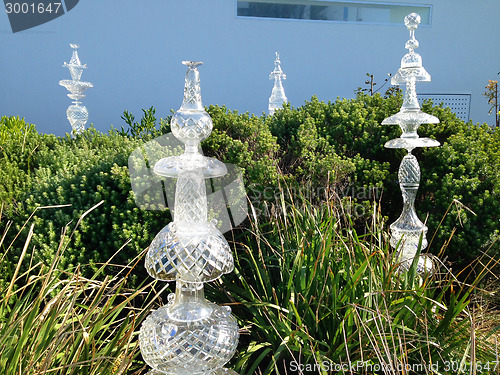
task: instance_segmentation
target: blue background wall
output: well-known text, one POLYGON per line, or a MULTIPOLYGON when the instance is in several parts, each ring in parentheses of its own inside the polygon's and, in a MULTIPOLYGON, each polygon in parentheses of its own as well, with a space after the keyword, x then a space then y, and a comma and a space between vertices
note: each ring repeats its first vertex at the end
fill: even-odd
MULTIPOLYGON (((118 128, 125 123, 120 118, 125 108, 140 118, 141 108, 156 107, 158 117, 164 117, 181 105, 185 69, 181 60, 200 60, 206 63, 200 69, 204 104, 225 104, 231 109, 259 114, 266 110, 272 84, 267 78, 273 67, 274 51, 280 51, 283 69, 289 78, 285 81, 286 93, 293 106, 299 106, 315 94, 322 100, 334 100, 338 97, 353 97, 355 87, 362 86, 368 72, 375 74, 375 80, 381 84, 388 74, 397 71, 408 35, 405 26, 348 24, 331 22, 237 18, 235 0, 82 0, 75 8, 63 16, 35 28, 12 34, 6 13, 0 11, 0 115, 19 115, 36 124, 39 131, 61 135, 70 130, 65 111, 70 102, 66 90, 58 85, 59 80, 70 78, 68 70, 61 65, 71 57, 70 43, 80 44, 80 58, 88 67, 81 78, 95 84, 88 92, 84 102, 90 113, 89 122, 102 131, 107 131, 112 123, 118 128)), ((497 79, 500 68, 500 22, 500 0, 440 0, 433 3, 432 26, 420 28, 416 34, 421 46, 418 51, 434 81, 419 86, 420 92, 472 92, 471 119, 476 122, 493 122, 493 116, 487 116, 488 106, 482 94, 488 79, 497 79)), ((431 2, 414 0, 413 3, 427 4, 431 2)))

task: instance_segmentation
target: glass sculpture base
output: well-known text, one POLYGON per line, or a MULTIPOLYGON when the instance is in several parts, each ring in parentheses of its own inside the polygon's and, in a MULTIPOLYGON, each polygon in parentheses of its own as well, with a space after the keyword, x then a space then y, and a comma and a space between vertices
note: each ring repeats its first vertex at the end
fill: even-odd
MULTIPOLYGON (((231 369, 222 368, 214 371, 206 372, 202 374, 209 375, 238 375, 238 373, 231 369)), ((145 375, 164 375, 168 373, 166 373, 155 370, 151 370, 145 375)), ((180 372, 177 374, 186 374, 191 375, 191 373, 188 373, 180 372)))
MULTIPOLYGON (((433 274, 436 268, 433 258, 430 254, 423 254, 419 256, 418 261, 416 268, 417 273, 421 275, 424 274, 433 274)), ((402 273, 407 272, 410 268, 413 262, 414 258, 406 259, 398 262, 398 273, 402 273)), ((400 257, 396 256, 396 260, 400 257)))
POLYGON ((218 370, 230 360, 236 351, 239 335, 238 325, 228 306, 219 306, 204 300, 163 306, 149 315, 142 324, 139 335, 139 342, 142 355, 145 362, 160 374, 171 375, 184 374, 188 375, 205 374, 219 374, 218 370))

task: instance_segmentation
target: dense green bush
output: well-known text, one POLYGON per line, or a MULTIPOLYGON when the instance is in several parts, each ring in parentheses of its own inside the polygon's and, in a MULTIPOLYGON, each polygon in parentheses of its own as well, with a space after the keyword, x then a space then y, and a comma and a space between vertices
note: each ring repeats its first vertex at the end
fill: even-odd
MULTIPOLYGON (((131 240, 116 260, 124 263, 146 247, 160 228, 170 220, 169 211, 148 211, 140 209, 135 203, 127 167, 128 158, 132 151, 157 136, 171 131, 167 120, 157 120, 154 109, 150 107, 139 121, 126 111, 123 118, 130 129, 103 134, 91 129, 75 139, 39 134, 34 128, 18 118, 2 118, 0 124, 1 156, 0 165, 2 213, 3 219, 13 219, 18 229, 34 210, 39 206, 72 205, 67 207, 38 210, 35 215, 36 228, 33 240, 39 259, 48 261, 57 249, 59 234, 66 226, 69 231, 80 216, 99 202, 104 202, 85 217, 67 251, 66 264, 101 262, 131 240)), ((392 223, 399 215, 402 203, 397 178, 397 170, 404 151, 385 149, 383 143, 401 134, 398 126, 380 126, 382 120, 400 109, 401 99, 399 94, 387 98, 358 94, 356 99, 345 99, 324 103, 314 98, 297 109, 287 106, 272 116, 257 116, 230 111, 225 107, 211 106, 207 109, 214 122, 213 134, 202 144, 205 154, 239 166, 244 173, 246 189, 257 207, 261 198, 273 200, 283 180, 293 189, 310 189, 309 196, 316 198, 327 183, 352 204, 353 212, 362 219, 371 214, 368 202, 374 199, 381 199, 382 212, 392 223)), ((448 249, 449 259, 465 264, 487 248, 498 235, 500 212, 500 134, 499 130, 460 121, 449 110, 426 103, 423 110, 440 118, 441 124, 420 126, 420 134, 438 139, 443 147, 415 150, 422 169, 422 179, 417 201, 418 214, 429 226, 428 238, 432 237, 449 206, 451 213, 446 216, 430 248, 436 254, 457 227, 448 249)), ((498 252, 499 244, 495 243, 492 251, 498 252)))
MULTIPOLYGON (((158 128, 154 109, 145 110, 142 119, 137 123, 132 114, 125 112, 124 117, 130 129, 103 134, 91 128, 75 138, 39 134, 32 125, 26 125, 23 120, 3 118, 1 131, 2 141, 0 171, 3 182, 0 189, 0 197, 4 206, 2 224, 12 219, 15 229, 20 229, 34 211, 35 230, 31 243, 36 249, 34 262, 40 261, 49 264, 57 251, 62 231, 72 231, 79 218, 88 210, 98 205, 82 219, 60 262, 64 267, 104 262, 125 245, 114 261, 124 265, 147 247, 158 231, 172 219, 168 210, 144 210, 136 205, 128 168, 129 155, 152 138, 170 130, 166 120, 160 119, 158 128), (36 209, 47 206, 65 206, 43 209, 36 209)), ((248 184, 252 182, 259 186, 277 185, 278 177, 274 155, 278 147, 275 139, 260 118, 228 112, 226 108, 210 107, 215 123, 213 135, 203 146, 207 155, 216 156, 240 167, 248 184)), ((3 245, 8 245, 15 237, 10 234, 3 245)), ((22 248, 19 238, 12 248, 22 248)), ((19 255, 15 253, 10 254, 14 263, 19 255)))
MULTIPOLYGON (((419 217, 424 221, 428 214, 429 240, 433 235, 449 207, 451 212, 442 223, 430 251, 437 253, 456 229, 447 251, 450 260, 463 266, 487 249, 498 236, 500 217, 500 131, 484 125, 476 125, 459 120, 448 108, 435 107, 429 102, 424 104, 423 110, 438 117, 441 123, 421 125, 418 134, 440 140, 442 147, 414 150, 420 163, 422 176, 416 204, 419 217)), ((310 158, 321 160, 332 158, 332 152, 353 165, 353 172, 341 187, 340 195, 349 195, 359 202, 358 216, 371 214, 363 208, 363 201, 381 197, 383 214, 388 216, 390 222, 395 221, 401 212, 402 200, 397 180, 397 171, 405 150, 384 149, 385 142, 400 135, 402 131, 396 126, 380 126, 382 120, 399 110, 402 98, 399 94, 385 98, 378 95, 371 96, 360 93, 356 99, 343 99, 328 103, 320 102, 314 97, 302 107, 295 109, 286 106, 267 121, 283 151, 282 164, 300 158, 304 148, 327 141, 330 148, 316 148, 316 154, 310 158), (306 136, 303 129, 308 128, 306 136)), ((498 241, 490 250, 497 255, 500 250, 498 241)), ((304 177, 315 179, 315 174, 310 172, 304 177)))
MULTIPOLYGON (((132 240, 115 260, 123 265, 144 248, 166 220, 164 212, 140 210, 135 204, 127 168, 128 155, 141 144, 140 140, 122 136, 114 131, 103 135, 92 128, 74 139, 38 133, 33 129, 28 138, 29 159, 25 158, 25 153, 19 146, 19 139, 15 137, 6 138, 2 146, 5 152, 1 160, 4 177, 2 201, 7 209, 3 212, 2 225, 11 219, 18 230, 34 211, 35 228, 31 244, 35 247, 33 262, 42 262, 50 264, 58 248, 62 231, 72 232, 79 217, 98 203, 103 202, 83 218, 61 261, 61 266, 68 267, 83 264, 103 262, 130 240, 132 240), (37 209, 46 206, 65 206, 45 209, 37 209), (11 160, 16 160, 15 165, 11 165, 11 160), (4 169, 7 164, 12 169, 4 169), (4 189, 10 186, 14 189, 4 189)), ((9 235, 4 242, 5 247, 15 239, 9 235)), ((19 254, 11 253, 12 261, 16 261, 19 254)), ((14 248, 23 248, 17 239, 14 248)))
POLYGON ((224 106, 210 106, 207 110, 212 118, 214 126, 212 133, 202 144, 203 149, 205 154, 216 158, 224 162, 234 164, 241 168, 244 176, 246 185, 255 184, 262 188, 268 186, 276 186, 278 182, 278 175, 276 154, 279 148, 275 137, 271 134, 262 117, 251 116, 247 113, 239 114, 235 111, 230 111, 224 106))
POLYGON ((24 192, 28 184, 31 171, 35 167, 33 155, 39 147, 37 141, 39 137, 34 125, 28 124, 22 119, 18 117, 8 117, 4 116, 0 118, 0 156, 1 160, 0 175, 0 200, 4 213, 12 214, 18 206, 19 198, 24 192))
MULTIPOLYGON (((463 265, 480 255, 484 251, 489 250, 490 254, 498 256, 500 249, 499 233, 500 227, 500 128, 491 128, 485 124, 481 126, 457 121, 452 129, 435 129, 436 138, 442 141, 443 147, 425 150, 422 156, 422 169, 424 174, 421 185, 420 211, 424 214, 429 211, 428 226, 435 229, 439 224, 443 211, 447 205, 452 205, 451 209, 452 215, 446 216, 436 237, 436 245, 440 246, 454 227, 458 227, 450 243, 449 258, 463 265)), ((428 108, 430 112, 441 118, 443 122, 453 119, 448 110, 428 108)))

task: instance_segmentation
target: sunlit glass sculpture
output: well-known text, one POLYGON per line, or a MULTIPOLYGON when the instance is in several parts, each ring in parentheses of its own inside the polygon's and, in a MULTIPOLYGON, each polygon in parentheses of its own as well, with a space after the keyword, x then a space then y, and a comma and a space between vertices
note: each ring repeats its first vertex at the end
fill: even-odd
POLYGON ((79 45, 73 44, 69 44, 73 50, 72 56, 69 63, 64 63, 63 67, 67 67, 69 69, 72 79, 70 80, 62 80, 58 83, 67 89, 71 93, 67 96, 74 100, 72 105, 69 106, 67 110, 67 116, 72 128, 72 135, 78 134, 84 131, 88 118, 88 111, 86 107, 82 105, 81 101, 86 95, 83 94, 87 89, 93 87, 93 84, 89 82, 81 81, 81 77, 84 69, 86 68, 86 64, 82 64, 79 58, 78 53, 79 45))
POLYGON ((274 84, 271 95, 269 99, 269 103, 268 108, 269 115, 273 115, 276 110, 282 108, 284 103, 288 101, 283 87, 282 80, 286 80, 286 76, 283 72, 281 67, 281 63, 278 52, 276 52, 276 58, 274 62, 275 68, 270 74, 269 79, 274 80, 274 84))
MULTIPOLYGON (((414 34, 421 20, 419 14, 413 13, 405 17, 405 24, 410 33, 410 38, 404 47, 410 51, 401 59, 401 67, 391 81, 393 85, 405 84, 406 88, 402 107, 398 113, 383 120, 382 125, 399 125, 402 131, 401 137, 385 142, 385 148, 401 148, 406 149, 408 153, 403 159, 399 168, 398 178, 403 197, 403 209, 399 218, 390 225, 391 235, 390 244, 397 250, 396 257, 400 270, 405 271, 410 267, 416 255, 420 241, 422 250, 427 247, 426 233, 428 229, 417 216, 414 204, 420 180, 420 169, 416 157, 412 154, 412 150, 419 147, 435 147, 441 145, 438 141, 428 138, 420 138, 417 132, 418 128, 421 124, 432 123, 440 123, 438 118, 421 111, 417 98, 416 89, 416 81, 428 82, 432 79, 423 67, 421 56, 414 51, 419 45, 414 34)), ((432 260, 428 257, 421 254, 417 264, 417 271, 421 273, 432 271, 432 260)))
POLYGON ((233 270, 233 257, 228 243, 213 222, 208 221, 205 179, 222 176, 227 173, 226 165, 213 158, 204 157, 199 151, 200 142, 209 136, 213 127, 211 118, 204 109, 201 98, 199 73, 197 67, 201 62, 183 61, 188 68, 185 79, 184 97, 182 105, 172 118, 171 123, 172 133, 186 146, 183 155, 164 158, 155 163, 154 172, 160 176, 177 178, 173 221, 161 230, 153 240, 146 255, 145 266, 151 277, 166 281, 176 280, 176 291, 168 296, 168 303, 155 311, 145 320, 140 330, 139 341, 142 355, 147 364, 154 368, 148 375, 175 374, 237 374, 223 367, 235 353, 239 336, 237 323, 228 306, 219 306, 205 300, 203 283, 214 280, 233 270))

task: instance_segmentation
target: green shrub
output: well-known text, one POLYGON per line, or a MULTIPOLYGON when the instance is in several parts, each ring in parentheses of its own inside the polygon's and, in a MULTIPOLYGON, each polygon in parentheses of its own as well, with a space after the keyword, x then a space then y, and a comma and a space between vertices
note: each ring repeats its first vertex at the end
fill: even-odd
POLYGON ((213 121, 214 127, 210 136, 202 144, 204 153, 208 156, 214 157, 224 162, 236 165, 242 170, 246 186, 254 184, 260 187, 273 186, 277 185, 279 175, 277 169, 277 152, 279 147, 274 136, 272 135, 263 118, 246 113, 240 114, 236 111, 230 111, 224 106, 209 106, 207 110, 213 121))
POLYGON ((28 124, 22 119, 18 117, 9 117, 3 116, 0 120, 0 156, 1 160, 0 175, 0 201, 2 205, 4 213, 12 214, 18 206, 20 197, 23 193, 29 184, 31 171, 34 167, 34 159, 33 155, 37 150, 38 146, 37 142, 38 136, 34 125, 28 124))
MULTIPOLYGON (((470 123, 459 123, 453 133, 444 139, 442 147, 425 150, 421 158, 423 174, 420 190, 422 196, 419 203, 419 208, 423 215, 429 211, 428 227, 437 229, 445 206, 452 204, 451 213, 444 220, 436 237, 436 245, 441 246, 450 232, 455 228, 457 229, 449 246, 449 260, 464 265, 488 250, 492 256, 500 255, 500 241, 498 241, 500 225, 500 128, 491 128, 485 124, 481 126, 470 123)), ((446 111, 436 109, 429 111, 445 121, 452 116, 446 111)))
MULTIPOLYGON (((129 156, 133 151, 161 133, 170 131, 165 120, 159 119, 160 126, 158 130, 154 109, 144 110, 144 117, 137 123, 132 114, 125 112, 124 117, 130 126, 131 137, 123 128, 120 132, 112 130, 106 135, 91 128, 75 138, 39 134, 33 129, 27 137, 16 136, 20 131, 12 131, 5 138, 3 155, 0 161, 0 173, 4 173, 4 183, 0 192, 3 204, 16 210, 3 208, 4 223, 13 219, 15 228, 19 229, 30 215, 36 210, 33 219, 35 226, 32 243, 37 249, 33 261, 49 264, 57 251, 60 234, 64 230, 72 230, 80 217, 90 208, 99 205, 83 218, 59 263, 66 268, 81 264, 98 264, 108 259, 119 249, 126 245, 115 258, 117 264, 125 264, 148 246, 152 239, 172 218, 168 210, 143 210, 136 205, 127 166, 129 156), (36 209, 43 206, 65 206, 43 210, 36 209), (22 149, 17 146, 24 138, 27 146, 22 149)), ((211 107, 210 111, 214 118, 214 135, 203 145, 206 154, 219 157, 224 154, 223 160, 238 165, 242 170, 248 184, 252 181, 260 186, 277 185, 278 176, 274 155, 278 147, 275 139, 260 118, 232 113, 225 108, 211 107)), ((13 262, 17 261, 19 254, 14 252, 11 256, 13 262)), ((8 236, 6 244, 14 240, 13 236, 8 236)), ((10 124, 13 120, 4 120, 10 124)))
MULTIPOLYGON (((67 205, 63 207, 36 211, 33 217, 35 228, 32 241, 37 250, 34 254, 34 262, 41 261, 49 265, 58 249, 59 236, 64 229, 72 230, 81 215, 94 206, 100 204, 97 208, 84 217, 60 263, 64 267, 70 267, 79 264, 92 264, 101 263, 108 259, 119 249, 128 244, 116 257, 117 264, 125 264, 147 246, 156 232, 167 222, 168 213, 142 210, 136 206, 130 186, 130 178, 127 167, 128 155, 141 144, 142 140, 122 136, 112 130, 109 134, 102 134, 91 128, 74 139, 67 136, 63 138, 50 135, 33 134, 32 140, 36 143, 35 151, 31 154, 32 164, 28 167, 20 162, 16 164, 18 171, 29 170, 29 177, 25 185, 18 194, 19 200, 16 212, 3 218, 15 221, 15 227, 19 229, 26 220, 38 207, 67 205)), ((18 254, 13 254, 12 261, 16 261, 18 254)), ((11 242, 10 236, 5 243, 11 242)), ((11 178, 18 178, 14 173, 11 178)), ((7 161, 3 157, 2 164, 7 161)))
MULTIPOLYGON (((372 212, 362 209, 375 197, 381 197, 382 212, 389 217, 389 222, 395 221, 401 212, 402 202, 397 175, 398 168, 405 151, 384 148, 385 142, 402 134, 398 126, 381 126, 383 119, 397 112, 400 108, 402 99, 400 94, 383 98, 378 94, 370 96, 361 93, 354 99, 340 99, 333 103, 320 102, 314 97, 303 106, 296 109, 287 106, 268 119, 270 129, 277 138, 283 152, 280 162, 284 169, 304 176, 306 180, 318 181, 317 174, 313 169, 304 167, 308 160, 315 160, 314 166, 321 165, 316 161, 340 158, 347 163, 344 171, 353 171, 348 180, 339 185, 341 195, 351 195, 357 202, 360 216, 365 218, 372 212), (315 147, 326 140, 329 147, 315 147)), ((420 163, 422 176, 416 206, 419 217, 423 220, 430 214, 427 223, 429 227, 428 238, 432 237, 449 206, 457 200, 461 202, 452 206, 452 215, 448 215, 441 225, 430 250, 437 253, 450 236, 455 233, 447 249, 447 258, 463 267, 493 244, 491 254, 499 254, 500 243, 492 244, 498 236, 500 213, 500 150, 500 131, 484 125, 467 124, 460 120, 447 108, 435 107, 429 102, 424 104, 423 110, 438 117, 441 123, 421 125, 419 135, 438 139, 443 147, 419 149, 413 151, 420 163)))
MULTIPOLYGON (((142 211, 135 203, 127 168, 127 160, 132 151, 158 135, 171 131, 167 120, 156 120, 155 109, 149 108, 139 122, 127 111, 123 117, 130 129, 103 134, 91 129, 75 139, 38 134, 34 128, 18 118, 2 118, 0 123, 1 155, 0 164, 2 216, 15 221, 18 228, 37 206, 72 205, 53 211, 38 211, 35 216, 36 226, 33 242, 38 248, 37 256, 48 261, 55 251, 58 235, 66 225, 73 225, 80 215, 103 200, 101 205, 84 219, 67 252, 66 264, 101 262, 130 240, 120 254, 120 261, 125 263, 148 245, 154 236, 170 219, 169 211, 142 211)), ((400 215, 402 204, 401 194, 397 181, 397 170, 405 151, 385 149, 383 143, 401 134, 398 126, 380 126, 382 120, 399 110, 402 101, 399 94, 386 98, 360 94, 354 99, 323 103, 314 98, 297 109, 287 106, 272 116, 257 116, 230 111, 225 107, 211 106, 207 109, 214 122, 213 134, 202 143, 205 154, 239 166, 243 172, 248 193, 258 211, 266 208, 262 200, 273 201, 283 182, 300 191, 309 190, 316 203, 321 202, 324 186, 334 187, 359 217, 360 228, 371 213, 370 200, 381 199, 382 212, 391 223, 400 215)), ((421 126, 420 134, 438 139, 443 147, 414 150, 421 164, 422 178, 416 204, 418 216, 429 225, 428 239, 432 238, 444 214, 452 202, 451 212, 441 224, 430 248, 436 254, 454 232, 446 254, 451 261, 464 265, 492 244, 491 254, 498 254, 500 245, 497 241, 500 212, 500 139, 499 130, 460 121, 449 110, 426 103, 422 109, 438 117, 442 123, 421 126)))

